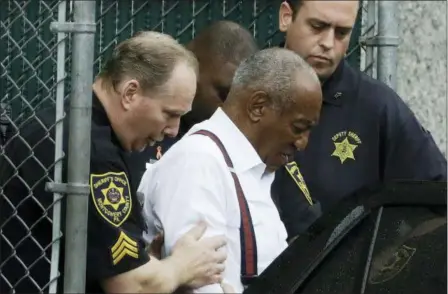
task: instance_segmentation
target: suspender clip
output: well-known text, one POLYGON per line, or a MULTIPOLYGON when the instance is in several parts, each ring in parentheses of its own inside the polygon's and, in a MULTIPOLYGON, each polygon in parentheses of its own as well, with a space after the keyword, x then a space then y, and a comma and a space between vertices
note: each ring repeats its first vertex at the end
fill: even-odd
POLYGON ((258 275, 242 275, 241 277, 241 281, 243 285, 243 286, 247 287, 248 286, 258 278, 258 275))

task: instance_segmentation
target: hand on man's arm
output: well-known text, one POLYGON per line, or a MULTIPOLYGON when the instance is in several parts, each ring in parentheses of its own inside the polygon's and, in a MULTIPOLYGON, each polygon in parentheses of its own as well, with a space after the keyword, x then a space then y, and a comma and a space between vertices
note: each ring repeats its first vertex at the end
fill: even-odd
POLYGON ((199 240, 203 235, 206 229, 206 225, 202 223, 192 229, 179 239, 174 246, 172 256, 160 261, 152 256, 149 262, 131 271, 106 279, 103 283, 103 289, 108 293, 172 293, 181 285, 197 288, 210 284, 220 283, 223 280, 221 274, 224 270, 224 262, 226 258, 226 253, 218 249, 225 245, 225 238, 220 236, 211 237, 199 240))
POLYGON ((187 232, 178 238, 178 242, 173 244, 171 256, 161 261, 148 255, 143 237, 143 222, 139 221, 141 212, 136 199, 131 199, 130 186, 123 167, 118 166, 112 162, 98 159, 92 163, 90 180, 91 192, 90 196, 87 262, 87 282, 89 286, 96 287, 99 282, 106 293, 171 293, 181 285, 201 285, 220 282, 223 269, 223 263, 226 258, 225 253, 218 249, 225 245, 225 238, 220 236, 199 240, 207 229, 205 224, 194 226, 187 232), (103 202, 107 188, 112 184, 116 186, 121 196, 129 205, 121 205, 117 211, 110 212, 103 202), (112 212, 115 217, 111 218, 112 212))

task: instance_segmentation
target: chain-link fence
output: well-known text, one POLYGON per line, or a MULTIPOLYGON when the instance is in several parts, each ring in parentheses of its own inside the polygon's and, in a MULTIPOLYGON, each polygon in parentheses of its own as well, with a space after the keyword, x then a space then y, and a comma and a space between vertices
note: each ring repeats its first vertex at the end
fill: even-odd
MULTIPOLYGON (((0 151, 0 201, 1 215, 0 232, 1 236, 0 283, 0 293, 9 293, 13 289, 18 292, 34 292, 47 291, 55 292, 55 284, 50 282, 57 280, 60 253, 61 221, 61 195, 45 193, 44 184, 50 181, 62 182, 62 130, 61 126, 63 114, 62 101, 63 97, 65 65, 63 36, 58 36, 49 30, 50 22, 58 20, 59 5, 59 1, 3 1, 0 13, 0 25, 1 39, 0 43, 1 69, 0 89, 1 105, 0 112, 3 142, 0 151), (35 115, 38 109, 55 104, 58 93, 62 95, 58 104, 58 113, 53 113, 45 120, 35 115)), ((59 20, 64 21, 66 16, 59 12, 59 20)))
MULTIPOLYGON (((7 293, 14 289, 18 292, 42 292, 56 292, 56 280, 61 285, 60 272, 64 257, 64 244, 60 242, 65 222, 65 208, 63 195, 45 191, 45 182, 67 182, 67 158, 63 151, 67 152, 68 122, 64 120, 64 99, 67 104, 71 86, 70 71, 72 64, 72 34, 55 33, 50 30, 50 22, 73 21, 73 3, 69 1, 31 0, 3 0, 0 12, 0 60, 1 68, 0 91, 0 194, 1 214, 0 233, 1 241, 0 278, 0 293, 7 293), (44 120, 36 113, 49 106, 51 111, 44 120)), ((98 72, 104 60, 119 42, 142 30, 157 30, 173 35, 183 43, 187 43, 199 31, 215 20, 225 19, 237 22, 250 29, 261 47, 274 46, 283 42, 283 35, 278 32, 278 10, 281 0, 227 1, 198 0, 194 1, 122 1, 96 0, 96 25, 94 75, 98 72)), ((368 15, 367 6, 363 5, 354 32, 347 58, 354 65, 359 67, 362 50, 359 40, 362 34, 361 17, 368 15)), ((373 54, 367 49, 366 58, 373 62, 373 54)), ((86 146, 75 146, 79 149, 86 146)))
MULTIPOLYGON (((252 32, 261 48, 279 45, 283 40, 283 35, 278 30, 278 10, 280 6, 281 0, 265 0, 243 1, 234 0, 218 1, 203 0, 189 1, 116 1, 101 0, 97 2, 97 14, 98 24, 95 51, 96 56, 95 69, 96 73, 101 67, 103 61, 112 51, 115 45, 138 31, 148 29, 165 32, 177 38, 180 42, 185 44, 194 37, 196 33, 214 21, 224 19, 234 21, 246 27, 252 32)), ((347 58, 354 65, 359 66, 360 58, 360 47, 358 42, 361 32, 361 14, 360 12, 354 31, 347 58)))

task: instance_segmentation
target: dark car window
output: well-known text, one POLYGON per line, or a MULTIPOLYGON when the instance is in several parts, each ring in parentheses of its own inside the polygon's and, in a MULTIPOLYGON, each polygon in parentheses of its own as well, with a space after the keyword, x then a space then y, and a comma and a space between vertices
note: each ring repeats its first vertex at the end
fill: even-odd
POLYGON ((299 288, 295 293, 326 293, 330 294, 361 293, 371 294, 408 293, 442 293, 446 288, 446 262, 436 262, 439 260, 446 261, 446 217, 441 217, 427 208, 405 207, 388 207, 376 212, 353 229, 299 288), (376 220, 379 213, 381 214, 378 230, 375 235, 376 220))
POLYGON ((322 216, 306 233, 298 237, 244 293, 303 293, 307 294, 320 293, 332 294, 365 293, 377 294, 396 293, 444 293, 446 285, 446 183, 427 183, 408 182, 391 184, 361 191, 341 203, 331 211, 322 216))
POLYGON ((445 293, 447 286, 446 282, 447 272, 446 263, 447 257, 446 228, 446 216, 441 216, 425 208, 385 208, 383 212, 374 248, 369 272, 366 281, 365 294, 382 294, 406 292, 407 293, 445 293))

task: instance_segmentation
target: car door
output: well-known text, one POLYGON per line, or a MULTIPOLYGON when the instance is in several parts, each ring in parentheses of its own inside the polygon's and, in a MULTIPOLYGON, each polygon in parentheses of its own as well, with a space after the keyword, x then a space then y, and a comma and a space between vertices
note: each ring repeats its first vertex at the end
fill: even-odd
POLYGON ((304 234, 299 236, 243 293, 298 293, 311 294, 315 293, 336 294, 362 293, 366 294, 407 293, 445 293, 447 287, 446 280, 447 247, 446 242, 446 201, 447 197, 446 182, 401 181, 362 190, 349 197, 323 216, 304 234))

